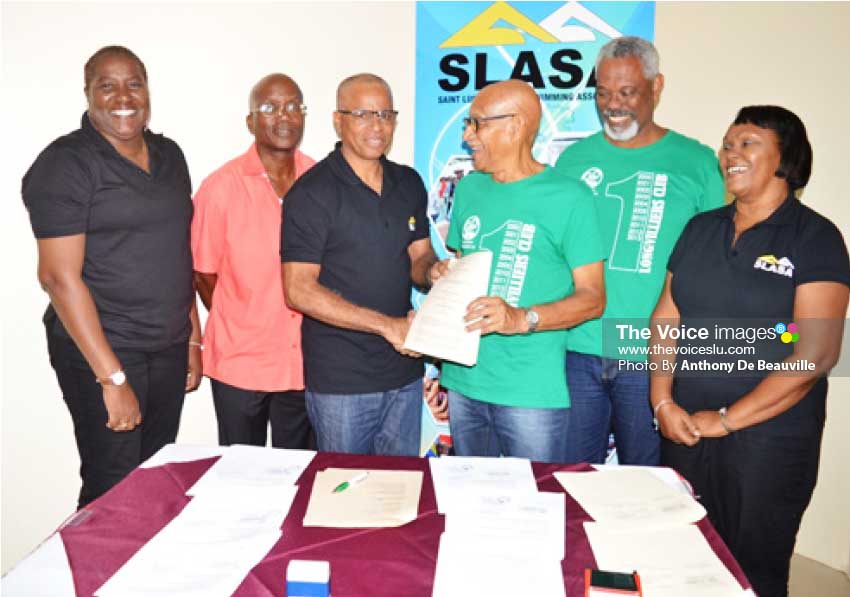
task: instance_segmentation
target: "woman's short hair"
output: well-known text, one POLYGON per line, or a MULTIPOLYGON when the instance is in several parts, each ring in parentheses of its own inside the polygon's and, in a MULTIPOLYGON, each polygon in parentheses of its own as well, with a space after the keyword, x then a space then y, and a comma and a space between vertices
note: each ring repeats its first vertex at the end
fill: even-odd
POLYGON ((111 45, 100 48, 86 62, 84 68, 84 77, 85 89, 88 89, 89 85, 94 78, 96 64, 103 56, 119 55, 130 59, 134 61, 139 65, 143 78, 147 83, 147 72, 144 64, 136 54, 126 47, 117 45, 111 45))
POLYGON ((752 124, 761 128, 772 130, 778 138, 780 151, 780 165, 775 175, 786 180, 790 190, 793 192, 806 186, 810 177, 813 158, 813 152, 803 123, 797 115, 783 107, 767 105, 744 106, 738 113, 732 125, 752 124))

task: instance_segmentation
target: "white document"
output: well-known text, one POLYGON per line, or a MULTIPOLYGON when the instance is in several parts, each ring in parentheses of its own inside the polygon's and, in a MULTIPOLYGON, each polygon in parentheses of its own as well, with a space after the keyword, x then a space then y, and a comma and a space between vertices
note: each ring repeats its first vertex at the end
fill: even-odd
POLYGON ((590 466, 599 471, 634 469, 643 470, 651 474, 679 493, 683 493, 692 496, 693 494, 690 485, 671 468, 659 466, 647 466, 614 464, 593 464, 590 466))
POLYGON ((0 594, 6 597, 75 597, 76 593, 69 562, 60 533, 56 532, 3 577, 0 586, 0 594))
POLYGON ((708 544, 698 527, 686 524, 652 529, 617 528, 612 525, 586 522, 584 526, 599 569, 623 572, 637 571, 640 575, 644 597, 743 597, 746 593, 708 544))
POLYGON ((488 251, 481 251, 451 261, 451 270, 432 287, 413 320, 404 343, 404 348, 423 354, 469 366, 476 365, 481 331, 467 332, 464 318, 468 304, 478 297, 487 295, 490 272, 493 254, 488 251))
POLYGON ((178 515, 144 546, 95 593, 100 597, 147 595, 224 596, 232 594, 250 571, 268 552, 281 537, 280 529, 298 490, 295 485, 230 488, 224 487, 195 496, 178 515))
POLYGON ((665 525, 673 523, 687 524, 696 522, 706 515, 705 509, 690 496, 670 487, 651 473, 637 468, 610 469, 596 472, 557 472, 553 475, 566 490, 596 522, 616 524, 620 526, 644 526, 665 525))
POLYGON ((232 445, 222 456, 186 493, 191 496, 210 491, 215 492, 224 487, 251 487, 294 485, 317 452, 305 450, 288 450, 242 445, 232 445))
POLYGON ((171 463, 186 462, 210 458, 223 455, 222 454, 229 449, 225 446, 205 446, 199 445, 177 444, 172 443, 166 445, 151 457, 143 463, 139 465, 139 468, 151 468, 171 463))
POLYGON ((388 470, 364 470, 330 468, 317 473, 303 522, 304 527, 314 526, 340 528, 362 528, 399 527, 417 518, 424 472, 418 471, 388 470), (352 484, 342 491, 333 491, 340 485, 355 478, 363 479, 352 484))
POLYGON ((280 531, 276 529, 255 531, 248 536, 238 539, 191 541, 178 541, 166 528, 146 544, 94 594, 98 597, 152 597, 158 595, 188 597, 228 597, 236 590, 253 567, 258 564, 281 537, 280 531))
POLYGON ((442 515, 452 511, 456 502, 472 495, 492 496, 496 494, 537 493, 537 484, 532 471, 530 460, 519 458, 459 457, 445 456, 429 459, 430 468, 439 511, 442 515))
POLYGON ((261 533, 268 530, 280 530, 298 490, 297 486, 283 486, 279 487, 256 487, 245 489, 231 489, 218 492, 206 492, 193 498, 172 522, 160 531, 157 537, 160 541, 167 540, 185 544, 205 542, 222 542, 250 537, 252 533, 261 533))
POLYGON ((540 492, 536 493, 526 493, 459 496, 450 512, 446 513, 445 532, 466 545, 469 553, 486 553, 511 559, 518 553, 534 554, 534 558, 561 561, 565 555, 565 493, 540 492))
POLYGON ((560 560, 539 558, 532 552, 518 551, 510 556, 497 556, 469 551, 467 544, 455 534, 443 533, 441 538, 433 588, 432 597, 465 597, 476 596, 499 597, 513 597, 531 595, 535 597, 566 597, 562 568, 560 560), (528 560, 518 556, 527 552, 528 560))

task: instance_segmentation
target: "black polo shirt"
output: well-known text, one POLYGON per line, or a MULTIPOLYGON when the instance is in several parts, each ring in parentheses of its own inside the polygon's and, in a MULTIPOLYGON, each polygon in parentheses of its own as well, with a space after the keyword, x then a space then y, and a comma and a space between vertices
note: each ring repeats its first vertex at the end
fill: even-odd
MULTIPOLYGON (((320 264, 319 283, 354 304, 394 317, 404 317, 411 307, 411 289, 409 244, 429 236, 426 214, 427 195, 422 181, 414 170, 382 158, 383 175, 382 192, 379 196, 356 175, 341 153, 341 144, 337 143, 335 150, 298 179, 284 199, 281 250, 281 261, 320 264)), ((423 374, 422 360, 399 355, 386 340, 378 335, 338 328, 305 316, 301 325, 306 387, 320 393, 352 394, 385 391, 406 385, 423 374)))
MULTIPOLYGON (((122 156, 92 125, 84 113, 81 128, 52 142, 38 157, 23 178, 22 193, 36 239, 86 234, 86 242, 82 278, 92 294, 104 331, 112 347, 118 349, 154 351, 187 340, 191 329, 189 313, 193 300, 190 224, 192 215, 191 182, 183 153, 174 142, 161 135, 145 131, 150 159, 150 175, 122 156)), ((48 307, 45 322, 53 333, 69 337, 52 308, 48 307)))
MULTIPOLYGON (((777 323, 792 323, 796 288, 802 284, 821 281, 837 282, 850 286, 850 263, 843 238, 836 226, 791 195, 764 221, 743 232, 733 246, 735 203, 695 216, 686 226, 669 259, 668 270, 672 273, 671 292, 683 323, 696 327, 718 325, 735 328, 773 327, 777 323)), ((674 388, 675 399, 689 412, 726 407, 754 388, 769 371, 740 374, 737 370, 735 374, 712 373, 688 375, 677 373, 674 388)), ((804 434, 823 424, 825 414, 826 378, 822 378, 798 404, 780 415, 759 425, 764 429, 784 434, 804 434)), ((777 362, 791 354, 793 346, 774 337, 753 341, 757 355, 718 356, 678 355, 677 361, 707 359, 715 362, 764 359, 777 362)), ((702 345, 724 345, 712 337, 702 345)), ((738 340, 725 346, 742 346, 750 343, 738 340)), ((680 345, 696 346, 701 343, 679 341, 680 345)))

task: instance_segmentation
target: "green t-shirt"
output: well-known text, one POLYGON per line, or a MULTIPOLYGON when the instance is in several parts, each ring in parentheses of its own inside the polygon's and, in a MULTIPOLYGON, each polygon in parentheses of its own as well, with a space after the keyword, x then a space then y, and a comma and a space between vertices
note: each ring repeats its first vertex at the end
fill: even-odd
POLYGON ((608 254, 605 272, 607 305, 602 318, 588 321, 569 330, 568 350, 611 358, 646 361, 646 354, 627 354, 620 346, 646 347, 646 340, 620 342, 618 325, 627 323, 637 328, 646 327, 664 283, 668 258, 686 223, 697 213, 722 206, 725 198, 724 187, 717 160, 712 150, 693 139, 669 130, 661 139, 646 147, 631 149, 614 146, 599 132, 567 148, 558 159, 555 169, 571 178, 584 181, 595 196, 603 242, 608 254))
MULTIPOLYGON (((557 301, 571 294, 574 288, 572 270, 604 258, 592 196, 584 185, 568 179, 548 166, 540 173, 512 183, 496 183, 489 174, 474 172, 466 176, 457 186, 447 245, 465 254, 486 250, 493 252, 488 295, 501 297, 513 307, 527 307, 557 301)), ((566 330, 557 330, 518 335, 487 334, 481 338, 477 365, 469 367, 447 362, 443 364, 442 385, 474 399, 507 406, 559 408, 569 407, 565 372, 566 330)))

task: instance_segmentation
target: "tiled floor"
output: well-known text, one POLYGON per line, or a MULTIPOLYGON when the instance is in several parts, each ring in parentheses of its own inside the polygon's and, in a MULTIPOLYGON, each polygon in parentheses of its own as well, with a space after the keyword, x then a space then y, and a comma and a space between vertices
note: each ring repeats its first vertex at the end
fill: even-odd
POLYGON ((791 562, 789 592, 789 597, 850 597, 850 579, 844 574, 813 560, 798 555, 794 555, 791 562))

